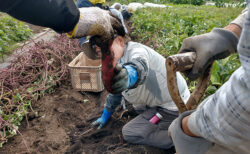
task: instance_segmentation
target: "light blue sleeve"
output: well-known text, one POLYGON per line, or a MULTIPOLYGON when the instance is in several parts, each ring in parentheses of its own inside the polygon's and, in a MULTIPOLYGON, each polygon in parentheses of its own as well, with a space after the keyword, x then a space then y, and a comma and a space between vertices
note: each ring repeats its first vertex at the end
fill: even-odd
POLYGON ((129 65, 123 65, 123 67, 127 69, 128 74, 128 78, 129 88, 133 87, 136 83, 138 80, 138 75, 137 70, 133 67, 129 65))

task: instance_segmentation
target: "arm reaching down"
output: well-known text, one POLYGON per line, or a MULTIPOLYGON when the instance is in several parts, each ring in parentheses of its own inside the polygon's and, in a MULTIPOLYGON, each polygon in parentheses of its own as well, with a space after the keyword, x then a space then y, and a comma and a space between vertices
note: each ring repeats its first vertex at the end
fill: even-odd
POLYGON ((92 125, 97 126, 98 126, 98 129, 102 128, 108 121, 112 115, 115 111, 116 107, 120 105, 121 104, 122 96, 121 94, 109 94, 106 99, 106 103, 104 105, 104 109, 102 115, 102 116, 92 123, 92 125))
POLYGON ((0 11, 4 12, 18 19, 32 24, 51 28, 59 33, 69 33, 71 37, 81 37, 89 35, 93 35, 102 36, 103 40, 107 40, 111 39, 116 31, 121 35, 125 34, 123 27, 118 18, 112 16, 109 11, 103 10, 99 8, 94 7, 90 8, 81 8, 79 12, 73 0, 11 0, 0 0, 0 11))
POLYGON ((250 94, 250 48, 249 44, 250 38, 250 13, 248 12, 245 18, 245 22, 237 48, 242 66, 235 71, 227 82, 216 91, 216 93, 205 99, 193 113, 184 113, 176 120, 171 125, 169 131, 175 145, 177 153, 182 154, 182 153, 189 154, 188 149, 196 150, 214 154, 229 153, 249 153, 250 149, 249 144, 250 146, 250 109, 249 105, 250 99, 249 92, 250 94), (206 145, 210 145, 210 147, 204 148, 197 146, 196 141, 201 139, 207 142, 206 145), (214 147, 210 144, 214 142, 214 147), (181 136, 176 134, 184 134, 181 136))
POLYGON ((80 13, 75 4, 73 0, 0 0, 0 11, 4 12, 18 19, 32 24, 51 28, 56 31, 60 33, 63 33, 72 31, 78 22, 80 15, 80 13))
POLYGON ((114 93, 120 93, 134 86, 138 79, 138 74, 136 70, 133 66, 127 65, 125 65, 117 64, 114 70, 115 74, 113 80, 112 78, 112 83, 113 83, 111 87, 111 91, 114 93))

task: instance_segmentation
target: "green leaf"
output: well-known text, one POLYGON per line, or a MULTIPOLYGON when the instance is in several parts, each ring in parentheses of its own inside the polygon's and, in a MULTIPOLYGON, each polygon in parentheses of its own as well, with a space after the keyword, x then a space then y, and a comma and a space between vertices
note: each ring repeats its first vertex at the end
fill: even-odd
POLYGON ((212 94, 218 89, 214 86, 209 86, 206 91, 206 93, 211 94, 212 94))
POLYGON ((23 101, 23 99, 21 95, 19 94, 21 93, 17 93, 16 96, 17 99, 18 97, 18 101, 23 101))

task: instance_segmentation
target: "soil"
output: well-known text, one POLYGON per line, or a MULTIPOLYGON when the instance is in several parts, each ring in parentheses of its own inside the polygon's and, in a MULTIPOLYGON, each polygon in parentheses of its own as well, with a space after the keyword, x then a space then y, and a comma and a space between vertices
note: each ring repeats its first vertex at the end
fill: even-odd
POLYGON ((126 154, 129 153, 141 154, 146 153, 158 153, 173 154, 175 149, 164 150, 147 146, 128 144, 123 138, 121 132, 122 126, 136 115, 134 113, 130 108, 128 112, 124 112, 120 107, 104 128, 99 130, 91 126, 91 123, 101 115, 103 109, 103 105, 108 92, 104 91, 100 93, 82 92, 74 91, 71 87, 70 83, 66 83, 57 88, 53 95, 47 95, 43 97, 37 102, 33 104, 33 110, 39 113, 36 115, 32 112, 27 116, 26 120, 23 120, 19 130, 22 133, 10 139, 0 150, 0 154, 10 154, 43 153, 47 154, 52 153, 75 153, 79 154, 122 153, 126 154))
MULTIPOLYGON (((28 153, 35 154, 39 153, 46 154, 59 154, 64 153, 69 154, 73 153, 80 154, 97 154, 101 153, 124 154, 132 153, 137 154, 145 154, 143 153, 152 154, 171 154, 175 153, 174 148, 167 150, 160 149, 148 146, 130 144, 125 141, 122 136, 121 130, 124 125, 136 115, 131 106, 128 106, 128 110, 123 111, 121 106, 113 115, 111 119, 104 128, 98 130, 90 124, 102 114, 103 107, 107 94, 106 90, 100 93, 84 92, 78 92, 72 89, 70 82, 61 84, 60 87, 56 88, 54 94, 49 94, 43 97, 38 101, 33 103, 32 105, 34 112, 29 113, 20 126, 18 135, 11 138, 8 141, 0 150, 0 154, 24 154, 28 153)), ((29 25, 35 34, 44 30, 44 27, 29 25)))

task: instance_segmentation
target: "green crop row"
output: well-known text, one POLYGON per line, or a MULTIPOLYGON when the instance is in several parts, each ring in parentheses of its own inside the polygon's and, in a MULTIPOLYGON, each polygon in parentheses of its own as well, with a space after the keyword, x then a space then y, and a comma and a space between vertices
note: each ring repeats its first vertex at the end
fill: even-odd
POLYGON ((8 54, 11 47, 11 46, 17 42, 23 41, 28 39, 32 34, 32 33, 28 26, 17 20, 13 18, 6 15, 4 15, 0 17, 0 57, 1 55, 2 59, 4 54, 8 54))
POLYGON ((107 3, 111 4, 111 5, 116 2, 117 3, 124 4, 128 5, 127 4, 135 2, 138 3, 143 3, 147 2, 161 4, 165 4, 165 3, 169 1, 167 0, 107 0, 107 3))
MULTIPOLYGON (((230 23, 233 19, 239 15, 243 8, 219 8, 208 6, 177 5, 172 5, 174 6, 163 9, 157 8, 146 8, 140 9, 133 13, 132 20, 132 31, 131 35, 135 41, 140 42, 149 46, 153 48, 158 52, 163 55, 172 55, 177 53, 181 46, 184 39, 190 36, 198 35, 204 33, 209 32, 215 27, 223 27, 230 23)), ((225 59, 218 61, 214 63, 212 75, 211 79, 211 83, 207 91, 206 96, 207 96, 213 93, 229 78, 233 71, 239 67, 240 63, 237 55, 232 55, 225 59)), ((189 86, 191 91, 195 88, 196 82, 191 82, 189 86)))
POLYGON ((108 3, 112 3, 117 2, 123 4, 128 4, 134 2, 143 3, 148 2, 152 3, 156 3, 160 4, 158 3, 164 4, 168 3, 179 4, 186 4, 201 5, 208 1, 209 2, 214 1, 212 2, 219 3, 242 3, 246 0, 107 0, 108 3))

